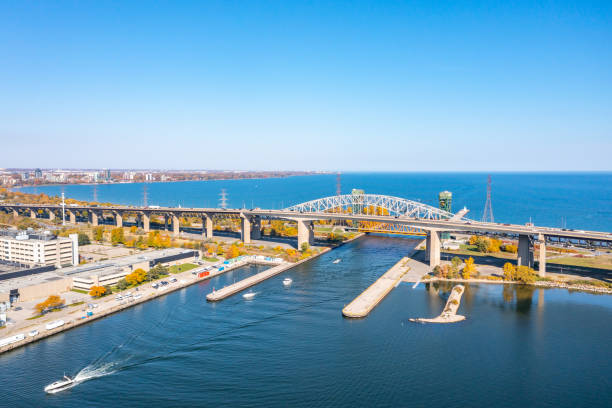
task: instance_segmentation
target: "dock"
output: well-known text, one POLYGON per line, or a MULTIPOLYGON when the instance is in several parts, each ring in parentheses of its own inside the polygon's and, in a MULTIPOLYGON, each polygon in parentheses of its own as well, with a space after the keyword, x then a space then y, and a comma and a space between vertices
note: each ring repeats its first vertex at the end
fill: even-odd
POLYGON ((222 300, 246 289, 283 272, 286 270, 295 266, 296 265, 292 263, 285 262, 281 264, 254 275, 215 291, 207 295, 207 300, 213 302, 222 300))
POLYGON ((404 257, 392 267, 341 311, 345 317, 354 318, 359 318, 366 317, 376 305, 378 305, 391 290, 399 284, 402 278, 410 269, 407 263, 410 259, 409 257, 404 257))

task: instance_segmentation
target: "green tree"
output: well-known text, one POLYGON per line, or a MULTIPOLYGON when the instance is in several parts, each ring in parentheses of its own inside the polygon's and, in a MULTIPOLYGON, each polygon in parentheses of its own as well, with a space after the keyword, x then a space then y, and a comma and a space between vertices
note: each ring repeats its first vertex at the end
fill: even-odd
POLYGON ((307 252, 309 250, 309 246, 308 242, 303 242, 301 246, 301 251, 303 252, 307 252))
POLYGON ((104 227, 100 226, 93 228, 93 236, 95 241, 102 242, 104 239, 104 227))
POLYGON ((128 288, 129 287, 129 283, 127 282, 125 278, 120 280, 119 280, 116 285, 118 290, 124 290, 128 288))
POLYGON ((456 256, 451 259, 451 264, 456 268, 457 268, 464 262, 458 257, 456 256))
POLYGON ((90 239, 88 235, 84 233, 79 233, 78 236, 78 244, 79 246, 88 245, 90 244, 90 239))

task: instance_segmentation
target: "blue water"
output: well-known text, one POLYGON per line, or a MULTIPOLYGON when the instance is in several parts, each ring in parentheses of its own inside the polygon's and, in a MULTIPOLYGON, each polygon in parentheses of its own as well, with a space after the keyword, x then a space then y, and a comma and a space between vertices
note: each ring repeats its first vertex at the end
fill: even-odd
MULTIPOLYGON (((607 231, 612 231, 612 173, 536 173, 492 174, 492 201, 495 220, 499 222, 524 223, 531 219, 536 225, 607 231)), ((251 180, 229 180, 147 184, 149 205, 160 205, 192 207, 217 207, 221 189, 227 189, 228 203, 231 208, 254 207, 278 209, 309 200, 336 194, 336 175, 316 175, 312 176, 251 180)), ((360 188, 369 193, 386 194, 419 201, 437 206, 437 193, 444 190, 453 191, 453 210, 457 211, 465 206, 472 211, 467 215, 474 219, 480 219, 486 199, 486 174, 476 173, 345 173, 341 179, 343 193, 350 193, 351 188, 360 188)), ((129 184, 97 185, 98 201, 134 205, 143 205, 143 184, 129 184)), ((43 192, 53 195, 60 195, 63 188, 66 196, 82 200, 93 200, 94 187, 90 185, 70 185, 65 187, 51 186, 22 189, 27 192, 43 192)))
POLYGON ((468 285, 459 311, 467 316, 467 321, 451 325, 425 325, 408 322, 410 317, 431 317, 441 312, 450 287, 430 287, 401 284, 364 320, 348 320, 341 317, 341 309, 411 248, 416 241, 402 238, 364 237, 256 286, 257 296, 249 302, 238 295, 217 303, 207 303, 204 296, 212 290, 254 271, 243 270, 200 283, 73 330, 0 356, 0 380, 3 406, 90 407, 331 407, 472 407, 481 406, 504 407, 608 407, 612 405, 610 366, 612 359, 612 297, 500 285, 468 285), (65 373, 74 374, 83 371, 94 377, 60 394, 46 395, 42 388, 65 373), (288 275, 294 283, 284 288, 281 280, 288 275))
MULTIPOLYGON (((364 320, 348 320, 341 317, 341 309, 411 249, 417 241, 398 237, 367 236, 255 286, 256 297, 248 302, 239 295, 217 303, 206 303, 205 294, 259 270, 247 268, 200 283, 73 330, 0 356, 1 406, 98 407, 116 406, 135 407, 243 406, 264 407, 410 407, 433 406, 458 407, 486 406, 503 407, 612 407, 610 365, 612 358, 612 297, 554 289, 537 289, 512 286, 475 284, 467 285, 460 311, 468 320, 454 325, 422 325, 409 322, 408 318, 436 316, 443 307, 450 288, 400 285, 364 320), (65 373, 92 378, 67 391, 48 397, 42 388, 65 373), (288 289, 281 282, 288 275, 294 282, 288 289)), ((525 223, 530 218, 539 225, 560 226, 564 216, 567 227, 612 231, 612 174, 493 174, 493 205, 496 221, 525 223)), ((334 174, 280 179, 220 181, 148 184, 149 204, 195 206, 216 206, 220 189, 227 189, 231 207, 282 207, 335 193, 334 174)), ((404 197, 435 205, 439 190, 452 190, 455 210, 467 205, 475 219, 480 218, 486 192, 486 174, 354 174, 342 175, 344 193, 355 187, 371 192, 404 197)), ((142 184, 98 185, 98 200, 141 205, 142 184)), ((65 186, 67 196, 91 201, 93 186, 65 186)), ((61 187, 39 187, 36 191, 59 194, 61 187)))

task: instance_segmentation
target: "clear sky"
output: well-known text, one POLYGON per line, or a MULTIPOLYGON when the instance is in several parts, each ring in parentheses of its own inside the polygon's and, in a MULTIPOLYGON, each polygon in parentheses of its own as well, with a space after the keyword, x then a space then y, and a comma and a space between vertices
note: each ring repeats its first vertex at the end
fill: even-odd
POLYGON ((157 1, 7 1, 0 2, 0 167, 177 168, 285 170, 372 170, 379 171, 612 170, 612 1, 490 1, 486 2, 430 1, 157 1))

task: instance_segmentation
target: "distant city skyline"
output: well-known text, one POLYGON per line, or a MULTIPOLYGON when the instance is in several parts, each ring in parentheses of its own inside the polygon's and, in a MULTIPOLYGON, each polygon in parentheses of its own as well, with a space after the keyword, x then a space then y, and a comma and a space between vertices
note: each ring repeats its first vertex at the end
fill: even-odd
POLYGON ((0 100, 1 168, 129 169, 216 169, 260 171, 611 171, 612 142, 612 25, 612 2, 580 1, 519 5, 493 1, 480 6, 470 2, 432 3, 402 2, 191 2, 165 3, 133 2, 116 4, 60 2, 16 2, 0 4, 2 94, 0 100))

